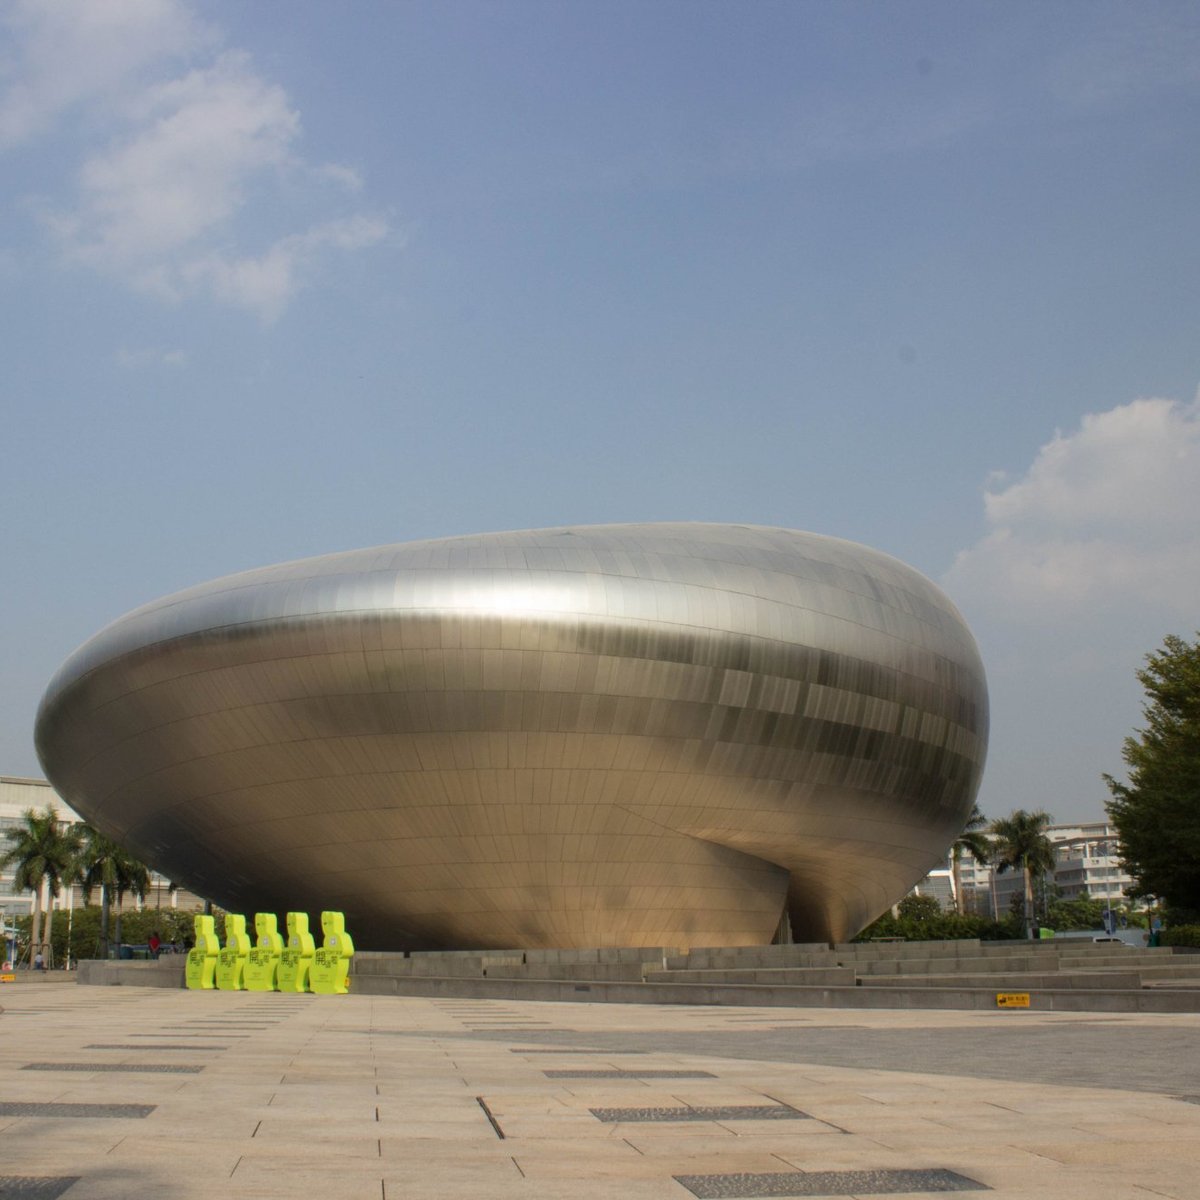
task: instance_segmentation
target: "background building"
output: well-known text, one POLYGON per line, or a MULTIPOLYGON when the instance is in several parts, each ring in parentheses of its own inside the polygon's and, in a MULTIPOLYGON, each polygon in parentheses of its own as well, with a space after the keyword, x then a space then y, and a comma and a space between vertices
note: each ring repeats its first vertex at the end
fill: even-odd
MULTIPOLYGON (((21 824, 24 813, 31 809, 43 810, 49 805, 55 809, 65 824, 81 823, 83 819, 67 805, 48 782, 40 779, 0 776, 0 855, 8 848, 5 833, 21 824)), ((180 908, 185 911, 202 905, 203 901, 192 893, 183 889, 172 890, 170 881, 160 874, 152 871, 150 888, 144 901, 134 897, 126 897, 124 906, 127 910, 147 908, 180 908)), ((0 915, 7 926, 16 917, 30 915, 33 899, 31 891, 15 888, 14 868, 0 868, 0 915)), ((56 903, 56 910, 63 911, 84 904, 82 889, 77 886, 65 887, 56 903)), ((99 903, 98 892, 93 892, 92 903, 99 903)))
MULTIPOLYGON (((1115 904, 1129 903, 1125 892, 1135 881, 1120 865, 1120 846, 1116 828, 1105 820, 1089 823, 1051 826, 1046 831, 1055 851, 1055 865, 1045 881, 1064 900, 1077 899, 1083 895, 1115 904)), ((1015 898, 1023 895, 1022 872, 1011 870, 1000 875, 989 865, 980 864, 969 853, 962 856, 959 873, 964 912, 983 916, 1002 917, 1011 913, 1015 898)), ((942 867, 932 872, 913 889, 914 893, 935 896, 948 910, 954 907, 953 879, 949 859, 942 867)))

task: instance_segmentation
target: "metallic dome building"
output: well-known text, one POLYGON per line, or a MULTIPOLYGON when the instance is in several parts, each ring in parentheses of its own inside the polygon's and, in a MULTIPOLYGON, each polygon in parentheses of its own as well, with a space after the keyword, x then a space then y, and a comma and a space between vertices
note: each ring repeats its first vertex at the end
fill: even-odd
POLYGON ((946 596, 912 568, 867 547, 811 533, 736 525, 665 523, 564 528, 439 539, 324 556, 233 575, 154 602, 116 621, 74 653, 51 682, 37 719, 37 747, 48 776, 68 804, 159 871, 235 911, 341 908, 361 947, 445 948, 739 945, 769 942, 786 912, 795 940, 846 940, 938 864, 971 811, 986 753, 988 694, 974 638, 946 596))

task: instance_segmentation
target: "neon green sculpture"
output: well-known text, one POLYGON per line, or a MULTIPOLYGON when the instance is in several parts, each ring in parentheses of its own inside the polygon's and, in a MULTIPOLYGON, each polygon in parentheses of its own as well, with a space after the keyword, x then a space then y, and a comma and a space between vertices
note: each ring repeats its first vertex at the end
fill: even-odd
POLYGON ((244 971, 250 948, 250 942, 246 932, 246 920, 244 915, 227 913, 225 919, 225 944, 220 951, 215 976, 217 989, 230 991, 245 990, 244 971))
POLYGON ((218 959, 219 945, 215 932, 214 919, 211 915, 196 914, 194 918, 195 946, 188 952, 185 974, 186 988, 196 990, 208 990, 214 988, 214 974, 218 959))
POLYGON ((307 991, 310 971, 314 953, 314 940, 309 931, 308 913, 300 912, 287 912, 286 923, 288 935, 287 945, 282 949, 277 975, 278 991, 291 993, 307 991))
POLYGON ((274 913, 257 913, 254 920, 257 937, 256 945, 250 949, 244 972, 245 987, 249 991, 259 992, 274 991, 277 987, 277 973, 284 942, 277 929, 277 919, 274 913))
POLYGON ((310 976, 310 991, 319 994, 345 994, 350 987, 349 970, 350 960, 354 953, 353 941, 345 930, 344 913, 323 910, 321 917, 324 940, 323 946, 316 950, 310 976))

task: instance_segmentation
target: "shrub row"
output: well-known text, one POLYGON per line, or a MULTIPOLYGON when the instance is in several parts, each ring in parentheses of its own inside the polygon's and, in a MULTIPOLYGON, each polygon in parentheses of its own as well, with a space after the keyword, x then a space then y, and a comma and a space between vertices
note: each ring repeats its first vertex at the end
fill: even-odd
POLYGON ((1163 929, 1160 935, 1160 945, 1200 948, 1200 925, 1180 925, 1163 929))

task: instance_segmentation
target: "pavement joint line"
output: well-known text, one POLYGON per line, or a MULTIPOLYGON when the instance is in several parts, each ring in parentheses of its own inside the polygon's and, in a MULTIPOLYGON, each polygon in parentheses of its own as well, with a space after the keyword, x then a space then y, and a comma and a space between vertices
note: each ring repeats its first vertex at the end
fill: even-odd
POLYGON ((506 1136, 492 1111, 483 1096, 476 1096, 475 1099, 499 1140, 505 1140, 506 1136))

